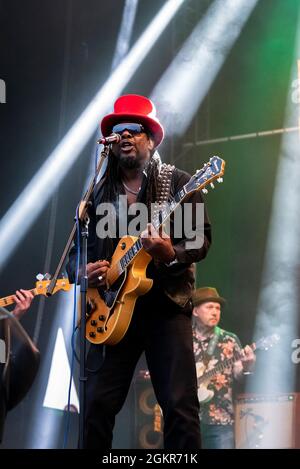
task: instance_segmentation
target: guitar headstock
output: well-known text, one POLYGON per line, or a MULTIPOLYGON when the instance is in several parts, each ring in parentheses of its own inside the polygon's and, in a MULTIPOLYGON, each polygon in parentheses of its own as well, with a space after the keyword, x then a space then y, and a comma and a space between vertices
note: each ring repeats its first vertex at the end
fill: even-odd
MULTIPOLYGON (((62 278, 57 280, 55 286, 53 290, 53 294, 60 290, 69 291, 71 287, 71 283, 70 285, 68 278, 62 278)), ((49 286, 51 280, 49 279, 45 279, 47 280, 39 280, 36 284, 35 288, 36 288, 38 294, 42 294, 46 296, 48 286, 49 286)))
POLYGON ((280 341, 280 337, 278 333, 277 335, 276 333, 266 337, 263 337, 256 342, 255 347, 256 350, 260 349, 261 350, 266 350, 266 351, 275 345, 280 341))
POLYGON ((225 169, 225 161, 217 156, 212 156, 207 164, 206 162, 202 168, 202 169, 196 171, 196 172, 185 186, 186 193, 191 193, 202 189, 203 194, 208 192, 205 187, 209 184, 211 184, 211 187, 214 188, 213 182, 215 179, 219 183, 223 182, 222 176, 223 176, 225 169))

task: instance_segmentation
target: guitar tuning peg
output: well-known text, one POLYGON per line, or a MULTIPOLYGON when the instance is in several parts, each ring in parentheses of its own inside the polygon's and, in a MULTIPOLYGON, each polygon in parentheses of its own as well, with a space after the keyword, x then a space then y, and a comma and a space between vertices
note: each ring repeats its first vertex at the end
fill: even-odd
POLYGON ((217 180, 218 183, 222 183, 223 182, 223 178, 221 177, 220 176, 217 180))
POLYGON ((51 278, 51 274, 47 273, 44 275, 44 279, 46 280, 50 280, 51 278))
POLYGON ((44 279, 44 275, 40 273, 36 275, 36 278, 38 281, 42 281, 44 279))
POLYGON ((205 188, 203 188, 202 191, 205 195, 206 194, 208 193, 208 190, 205 188))
POLYGON ((214 189, 215 187, 213 183, 210 183, 211 188, 214 189))

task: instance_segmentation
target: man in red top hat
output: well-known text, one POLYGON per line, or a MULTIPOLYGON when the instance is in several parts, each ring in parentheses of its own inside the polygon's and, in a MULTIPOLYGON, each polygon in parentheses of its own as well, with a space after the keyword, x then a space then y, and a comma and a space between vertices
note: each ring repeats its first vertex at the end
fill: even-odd
MULTIPOLYGON (((188 249, 185 235, 175 237, 173 219, 170 225, 170 237, 163 231, 157 232, 149 222, 141 227, 141 238, 144 250, 151 255, 152 259, 148 266, 147 276, 153 280, 153 286, 147 293, 137 299, 131 322, 125 336, 115 345, 106 347, 103 365, 99 366, 102 346, 91 344, 87 361, 88 370, 95 369, 88 373, 85 424, 85 448, 111 449, 115 417, 124 404, 137 362, 144 351, 156 396, 163 413, 164 423, 164 447, 173 450, 194 450, 200 447, 200 439, 196 375, 192 343, 191 315, 192 311, 191 294, 194 283, 193 263, 201 260, 206 256, 211 240, 210 224, 205 212, 201 231, 203 245, 188 249)), ((110 267, 110 260, 119 240, 118 235, 102 237, 98 225, 100 217, 98 208, 102 203, 112 202, 116 208, 119 195, 127 196, 128 208, 138 202, 149 208, 151 204, 161 199, 161 193, 170 199, 191 179, 188 174, 178 169, 162 164, 156 149, 164 138, 164 130, 156 115, 154 104, 148 98, 137 95, 125 95, 117 99, 114 106, 114 112, 104 117, 101 123, 102 135, 106 137, 113 133, 120 135, 119 142, 112 144, 105 174, 95 188, 89 211, 88 283, 90 287, 105 288, 107 272, 110 267), (163 173, 169 182, 169 189, 159 190, 163 173)), ((71 282, 75 279, 76 249, 75 245, 71 251, 67 268, 71 282)), ((191 194, 188 203, 194 207, 203 201, 199 192, 191 194)), ((196 230, 197 224, 194 214, 188 228, 196 230)), ((118 210, 117 217, 121 218, 125 215, 118 210)))

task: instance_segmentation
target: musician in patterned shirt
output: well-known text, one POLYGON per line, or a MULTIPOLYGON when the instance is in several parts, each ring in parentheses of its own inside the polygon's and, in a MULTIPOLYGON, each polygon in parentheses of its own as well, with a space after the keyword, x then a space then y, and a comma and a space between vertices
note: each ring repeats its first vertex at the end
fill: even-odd
POLYGON ((198 396, 200 404, 200 419, 202 443, 202 448, 211 449, 234 449, 234 413, 232 395, 233 380, 240 378, 243 374, 249 373, 254 369, 255 357, 251 347, 247 346, 243 350, 237 336, 218 327, 221 313, 221 307, 225 302, 215 288, 205 287, 196 290, 193 295, 193 315, 194 321, 193 330, 194 350, 198 381, 198 396))

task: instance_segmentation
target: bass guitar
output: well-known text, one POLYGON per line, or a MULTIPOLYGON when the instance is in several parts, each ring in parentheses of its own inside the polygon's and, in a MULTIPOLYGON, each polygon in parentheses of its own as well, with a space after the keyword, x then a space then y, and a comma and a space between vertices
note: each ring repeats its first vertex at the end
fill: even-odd
MULTIPOLYGON (((40 280, 38 281, 33 289, 29 290, 34 296, 41 295, 45 295, 46 297, 47 289, 50 283, 50 279, 46 279, 48 280, 40 280)), ((53 292, 53 294, 60 290, 69 291, 71 287, 71 283, 70 285, 68 278, 61 278, 63 279, 58 279, 55 285, 53 292)), ((14 298, 15 294, 14 295, 10 295, 2 298, 0 298, 0 305, 1 307, 5 307, 15 303, 15 302, 14 298)))

